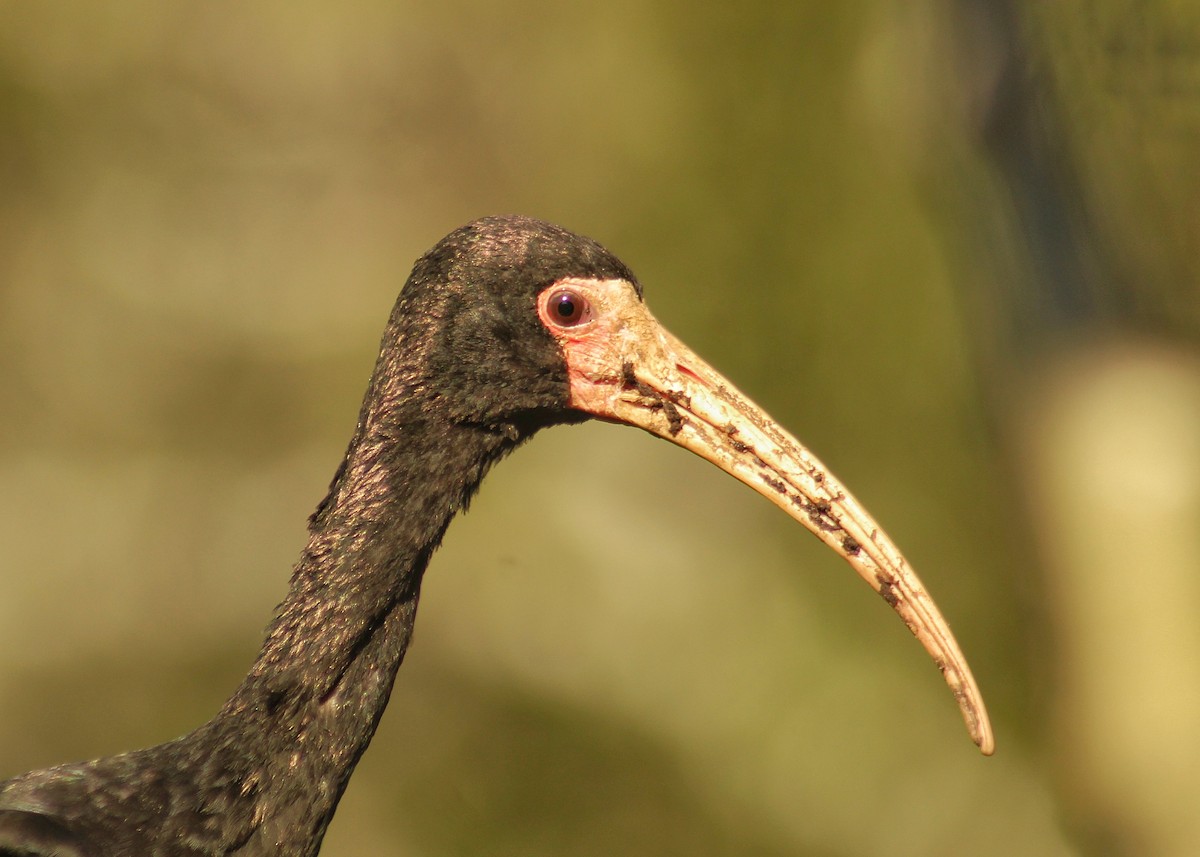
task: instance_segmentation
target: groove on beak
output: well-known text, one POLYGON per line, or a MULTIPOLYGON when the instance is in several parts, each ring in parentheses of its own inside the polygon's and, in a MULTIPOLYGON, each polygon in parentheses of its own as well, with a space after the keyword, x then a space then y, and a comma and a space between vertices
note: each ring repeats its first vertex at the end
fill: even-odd
POLYGON ((636 426, 700 455, 772 501, 839 554, 894 609, 932 657, 960 706, 970 736, 986 756, 994 752, 994 736, 982 697, 965 658, 944 618, 921 582, 885 532, 813 454, 655 320, 627 282, 580 280, 557 283, 542 294, 568 287, 587 302, 590 318, 577 326, 561 327, 548 313, 544 299, 538 298, 542 320, 561 345, 569 371, 572 406, 604 420, 636 426))

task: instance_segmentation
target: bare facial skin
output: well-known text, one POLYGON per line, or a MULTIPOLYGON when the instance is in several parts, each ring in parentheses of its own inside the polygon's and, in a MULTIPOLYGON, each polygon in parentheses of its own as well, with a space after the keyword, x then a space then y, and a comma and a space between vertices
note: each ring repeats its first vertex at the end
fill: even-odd
POLYGON ((813 454, 655 320, 628 281, 566 279, 547 287, 538 297, 538 316, 560 345, 569 370, 572 407, 608 421, 634 425, 696 453, 765 496, 806 527, 843 558, 894 609, 932 657, 959 704, 971 738, 986 756, 994 752, 994 735, 979 689, 952 632, 931 597, 888 536, 813 454))

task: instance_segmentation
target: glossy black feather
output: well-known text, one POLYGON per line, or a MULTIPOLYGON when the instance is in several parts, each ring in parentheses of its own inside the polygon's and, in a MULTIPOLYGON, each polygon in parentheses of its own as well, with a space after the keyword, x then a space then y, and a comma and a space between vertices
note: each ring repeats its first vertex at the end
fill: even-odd
POLYGON ((185 737, 150 749, 33 772, 0 783, 0 855, 315 855, 347 782, 376 728, 411 637, 422 576, 452 517, 466 506, 490 466, 543 426, 584 419, 568 409, 566 369, 557 345, 538 321, 535 298, 545 286, 566 276, 635 279, 625 266, 598 244, 555 226, 528 218, 504 217, 479 220, 451 233, 418 261, 391 314, 353 438, 328 492, 309 521, 309 540, 294 570, 288 595, 278 607, 255 665, 216 717, 185 737))

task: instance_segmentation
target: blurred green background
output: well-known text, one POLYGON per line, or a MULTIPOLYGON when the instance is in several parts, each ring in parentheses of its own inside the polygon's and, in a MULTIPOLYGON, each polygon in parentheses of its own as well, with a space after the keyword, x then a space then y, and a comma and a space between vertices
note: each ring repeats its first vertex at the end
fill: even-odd
POLYGON ((998 754, 985 760, 971 746, 942 680, 904 628, 839 559, 769 504, 695 458, 637 432, 596 425, 550 431, 498 468, 427 574, 417 632, 391 706, 330 830, 326 855, 1194 855, 1200 852, 1200 621, 1200 9, 1187 2, 631 3, 113 3, 5 1, 0 22, 0 775, 168 740, 211 716, 251 662, 304 538, 304 524, 345 449, 387 312, 415 257, 453 227, 480 215, 521 211, 597 237, 637 270, 656 315, 816 451, 884 524, 921 573, 958 633, 996 720, 998 754))

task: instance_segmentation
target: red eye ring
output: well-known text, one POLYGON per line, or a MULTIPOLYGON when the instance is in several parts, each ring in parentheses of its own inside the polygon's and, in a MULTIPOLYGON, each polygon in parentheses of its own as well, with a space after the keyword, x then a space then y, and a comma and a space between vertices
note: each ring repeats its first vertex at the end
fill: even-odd
POLYGON ((565 288, 554 290, 546 301, 546 313, 549 319, 556 325, 562 327, 574 327, 591 320, 591 310, 590 305, 585 297, 576 291, 565 288))

